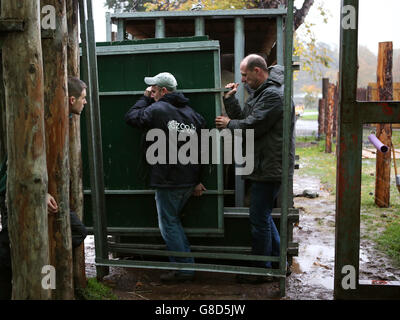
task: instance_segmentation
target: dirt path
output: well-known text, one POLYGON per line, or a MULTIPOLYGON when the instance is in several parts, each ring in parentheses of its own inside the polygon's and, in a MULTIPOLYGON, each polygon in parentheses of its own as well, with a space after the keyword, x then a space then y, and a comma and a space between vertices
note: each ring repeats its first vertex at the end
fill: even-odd
MULTIPOLYGON (((295 207, 300 208, 300 222, 294 229, 294 241, 299 243, 299 257, 294 257, 292 266, 293 274, 287 278, 286 296, 282 299, 297 300, 333 300, 334 246, 335 218, 335 198, 321 188, 319 180, 313 177, 294 177, 294 194, 301 194, 305 189, 319 194, 318 198, 294 197, 295 207)), ((114 292, 120 299, 129 300, 207 300, 256 300, 279 299, 279 283, 253 285, 237 284, 234 275, 217 273, 197 272, 195 281, 189 284, 164 285, 159 280, 159 276, 164 270, 138 269, 110 268, 110 275, 105 278, 105 283, 111 286, 114 292)), ((391 266, 390 260, 375 250, 372 241, 361 240, 360 249, 360 279, 367 280, 381 280, 400 281, 400 270, 391 266)), ((91 277, 95 276, 93 237, 85 241, 87 268, 87 275, 91 277)))

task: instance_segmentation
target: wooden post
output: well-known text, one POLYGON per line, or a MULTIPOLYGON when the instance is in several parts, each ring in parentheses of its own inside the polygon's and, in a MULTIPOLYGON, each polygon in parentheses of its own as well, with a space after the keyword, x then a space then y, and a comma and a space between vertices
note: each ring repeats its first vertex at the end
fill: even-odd
POLYGON ((326 105, 325 118, 325 128, 326 136, 325 153, 331 153, 332 151, 332 140, 333 118, 333 108, 334 104, 335 86, 334 84, 329 84, 328 89, 327 101, 325 105, 326 105))
POLYGON ((54 37, 43 39, 42 44, 43 52, 45 88, 46 141, 47 161, 49 184, 48 192, 57 200, 59 211, 55 214, 49 214, 49 238, 50 258, 51 264, 56 268, 56 288, 53 292, 53 299, 74 299, 72 257, 72 245, 70 221, 69 192, 69 161, 68 157, 69 149, 69 123, 68 118, 69 112, 67 90, 67 37, 66 4, 65 0, 41 0, 41 6, 50 5, 55 8, 56 27, 54 31, 54 37))
POLYGON ((24 32, 12 33, 4 37, 3 52, 3 64, 6 104, 8 159, 7 203, 9 218, 9 234, 10 238, 13 275, 13 287, 12 298, 17 300, 32 299, 50 299, 50 289, 42 286, 43 275, 42 271, 44 266, 49 265, 48 232, 48 222, 46 201, 47 185, 46 156, 45 142, 44 119, 43 71, 40 31, 39 0, 22 1, 2 0, 2 17, 24 20, 24 32))
POLYGON ((332 118, 333 123, 332 132, 332 136, 336 138, 337 134, 337 128, 338 110, 338 100, 339 96, 338 87, 339 87, 338 82, 335 86, 334 84, 333 101, 333 116, 332 114, 333 120, 332 118))
MULTIPOLYGON (((80 116, 75 114, 71 114, 69 120, 69 151, 70 173, 70 210, 76 212, 79 218, 83 221, 83 198, 82 175, 81 145, 80 124, 80 116)), ((79 41, 78 18, 78 0, 67 0, 67 18, 69 39, 67 48, 68 56, 68 76, 79 77, 79 41)), ((73 264, 74 288, 82 288, 86 287, 85 260, 84 243, 77 248, 73 249, 73 264)))
POLYGON ((325 99, 319 99, 319 103, 318 118, 318 139, 320 139, 323 134, 324 136, 325 132, 325 99))
MULTIPOLYGON (((0 162, 2 162, 5 157, 7 150, 7 146, 6 125, 6 114, 5 93, 4 83, 2 80, 0 83, 0 162)), ((0 79, 3 79, 3 67, 1 62, 0 65, 0 79)), ((0 51, 0 61, 2 61, 2 51, 0 51)))
MULTIPOLYGON (((390 203, 390 184, 391 162, 391 143, 392 129, 391 124, 384 124, 378 123, 376 135, 381 142, 389 147, 389 151, 385 153, 377 152, 376 163, 376 174, 375 197, 375 203, 378 207, 385 208, 389 207, 390 203)), ((393 100, 393 83, 392 76, 393 54, 393 46, 392 42, 379 42, 378 62, 377 75, 378 95, 379 101, 393 100)))

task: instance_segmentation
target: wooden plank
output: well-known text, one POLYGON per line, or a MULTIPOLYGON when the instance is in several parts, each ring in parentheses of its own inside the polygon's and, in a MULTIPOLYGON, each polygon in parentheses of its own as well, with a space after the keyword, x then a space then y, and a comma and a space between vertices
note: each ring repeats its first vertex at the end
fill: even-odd
POLYGON ((325 134, 325 99, 319 99, 319 103, 318 120, 318 136, 319 138, 323 135, 325 134))
POLYGON ((324 105, 326 106, 325 113, 326 118, 325 119, 325 130, 326 134, 325 153, 331 153, 332 151, 332 147, 333 125, 333 116, 334 106, 335 100, 334 102, 335 92, 335 85, 333 84, 329 84, 328 89, 327 103, 324 105))
MULTIPOLYGON (((376 173, 375 196, 375 203, 378 207, 387 208, 390 206, 390 184, 391 162, 391 143, 392 129, 391 124, 378 124, 376 135, 381 142, 389 147, 389 152, 384 153, 378 152, 376 159, 376 173)), ((393 61, 393 46, 392 42, 381 42, 379 45, 378 60, 377 75, 378 101, 388 101, 393 100, 392 71, 393 61)))

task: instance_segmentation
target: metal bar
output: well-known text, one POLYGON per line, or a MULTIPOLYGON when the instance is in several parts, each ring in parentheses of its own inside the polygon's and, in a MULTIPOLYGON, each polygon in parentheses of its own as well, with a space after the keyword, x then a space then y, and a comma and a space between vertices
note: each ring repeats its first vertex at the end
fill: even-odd
POLYGON ((355 112, 355 107, 358 71, 357 63, 358 41, 358 11, 359 5, 358 0, 342 0, 341 19, 344 17, 343 6, 351 6, 356 9, 356 29, 347 29, 341 28, 340 45, 340 77, 339 84, 340 88, 339 115, 338 153, 337 166, 337 191, 336 196, 335 259, 334 284, 334 297, 340 299, 349 295, 342 285, 343 271, 345 266, 350 266, 356 270, 355 280, 358 284, 359 274, 360 223, 361 155, 361 147, 362 127, 359 120, 359 112, 355 112), (347 117, 347 124, 342 120, 347 117))
MULTIPOLYGON (((132 235, 139 236, 160 236, 160 232, 158 228, 149 228, 145 227, 141 228, 136 228, 114 227, 107 227, 106 231, 108 235, 109 234, 114 234, 132 236, 132 235)), ((193 237, 218 237, 223 236, 225 230, 218 228, 184 228, 186 233, 193 237)), ((88 227, 88 232, 93 232, 93 227, 88 227)))
POLYGON ((204 17, 196 17, 195 20, 195 36, 201 36, 205 35, 205 21, 204 17))
POLYGON ((106 18, 106 40, 107 42, 111 42, 112 40, 112 30, 111 15, 110 17, 111 13, 110 12, 106 12, 105 16, 106 18))
POLYGON ((209 252, 211 253, 199 252, 180 252, 164 250, 149 249, 133 248, 122 248, 114 247, 109 249, 110 251, 120 253, 134 253, 144 255, 164 256, 185 257, 203 258, 216 259, 237 260, 250 261, 271 261, 275 262, 279 260, 279 257, 269 256, 249 255, 243 254, 221 253, 217 253, 209 252))
POLYGON ((189 11, 161 11, 147 12, 121 13, 111 14, 111 18, 114 19, 138 20, 141 19, 153 19, 161 17, 166 18, 172 18, 177 17, 190 19, 195 17, 222 18, 243 16, 250 17, 255 17, 259 16, 272 17, 286 15, 288 9, 284 8, 278 8, 276 9, 263 9, 241 10, 211 10, 189 11))
POLYGON ((155 38, 165 38, 165 22, 164 18, 157 18, 155 22, 155 38))
POLYGON ((343 114, 343 123, 351 123, 356 120, 358 120, 360 124, 367 123, 400 123, 400 102, 396 101, 370 101, 366 102, 354 102, 352 108, 355 108, 350 112, 343 114), (353 113, 357 113, 357 118, 354 117, 353 113))
MULTIPOLYGON (((230 246, 232 247, 224 246, 211 246, 191 245, 191 250, 198 252, 220 252, 225 253, 230 252, 246 254, 251 254, 251 247, 246 247, 230 246)), ((165 250, 167 246, 160 244, 143 244, 121 243, 109 242, 110 252, 114 248, 133 248, 150 249, 165 250)), ((298 243, 290 242, 289 247, 292 252, 297 254, 298 250, 298 243)))
MULTIPOLYGON (((185 89, 179 90, 179 92, 186 93, 218 93, 225 92, 229 91, 229 89, 221 88, 208 88, 204 89, 185 89)), ((116 96, 137 95, 141 95, 143 94, 143 90, 139 91, 125 91, 105 92, 100 92, 99 95, 102 96, 116 96)))
POLYGON ((278 16, 276 19, 277 35, 276 46, 277 62, 279 65, 283 65, 284 63, 284 53, 283 46, 284 42, 283 29, 283 20, 282 16, 278 16))
POLYGON ((96 259, 96 265, 99 266, 130 267, 137 268, 163 269, 184 270, 204 271, 213 272, 219 272, 241 274, 266 275, 277 277, 286 277, 278 274, 277 270, 272 269, 258 268, 247 267, 233 266, 222 265, 204 264, 194 263, 196 264, 182 263, 163 262, 155 261, 146 261, 124 260, 122 261, 118 260, 96 259))
MULTIPOLYGON (((225 253, 229 251, 234 252, 242 252, 251 253, 251 247, 241 247, 235 246, 237 247, 231 246, 233 247, 221 246, 217 247, 213 246, 191 245, 191 250, 194 251, 220 252, 225 253)), ((166 249, 166 245, 162 244, 148 244, 126 243, 121 243, 109 242, 110 248, 134 248, 151 249, 155 249, 159 250, 166 249)))
MULTIPOLYGON (((234 63, 235 83, 241 83, 241 79, 240 64, 243 59, 245 55, 245 43, 244 22, 244 18, 240 16, 235 18, 234 43, 234 63)), ((241 207, 244 205, 244 200, 245 188, 244 181, 241 176, 235 174, 235 205, 241 207)), ((237 91, 236 96, 242 108, 244 107, 244 86, 240 86, 237 91)), ((239 147, 239 143, 241 146, 241 141, 235 139, 235 148, 239 147)))
POLYGON ((97 55, 119 55, 130 54, 128 55, 136 54, 153 53, 172 52, 201 51, 207 51, 217 49, 219 48, 219 41, 201 41, 201 43, 195 41, 193 42, 169 43, 163 43, 128 45, 102 46, 97 47, 97 55))
MULTIPOLYGON (((216 116, 222 115, 221 95, 220 93, 226 90, 220 90, 216 88, 221 88, 221 79, 220 56, 220 49, 214 51, 214 77, 215 96, 215 112, 216 116)), ((223 161, 218 161, 217 164, 217 183, 218 205, 217 211, 218 213, 218 227, 223 230, 224 228, 224 199, 223 168, 223 161)), ((221 137, 217 141, 217 146, 218 156, 219 160, 223 159, 221 143, 221 137)))
POLYGON ((124 41, 125 39, 126 27, 125 20, 123 19, 118 19, 117 22, 117 41, 124 41))
MULTIPOLYGON (((290 168, 289 157, 289 149, 291 140, 290 133, 292 110, 292 63, 293 41, 293 0, 288 0, 288 14, 286 18, 285 33, 285 77, 284 100, 283 127, 282 163, 281 206, 280 235, 280 271, 284 276, 286 273, 287 251, 287 240, 288 234, 287 227, 288 207, 289 185, 289 172, 290 168)), ((280 290, 281 296, 285 296, 286 283, 285 279, 280 279, 280 290)))
MULTIPOLYGON (((85 66, 88 79, 88 86, 90 97, 90 104, 86 109, 88 133, 89 157, 89 163, 91 174, 91 186, 94 191, 94 195, 92 198, 92 206, 94 210, 93 220, 95 239, 95 246, 96 256, 102 258, 108 258, 106 225, 107 227, 106 219, 104 193, 103 168, 102 163, 101 134, 98 88, 97 67, 96 49, 94 33, 94 26, 91 0, 87 0, 87 19, 84 4, 84 0, 79 0, 81 22, 82 40, 85 66)), ((97 268, 97 276, 101 278, 108 274, 109 270, 104 268, 97 268)))
MULTIPOLYGON (((107 195, 151 195, 155 194, 155 190, 104 190, 104 194, 107 195)), ((203 194, 208 195, 222 195, 220 196, 226 195, 230 195, 234 194, 234 190, 208 190, 203 193, 203 194)), ((90 195, 92 194, 91 190, 84 190, 84 194, 86 195, 90 195)))

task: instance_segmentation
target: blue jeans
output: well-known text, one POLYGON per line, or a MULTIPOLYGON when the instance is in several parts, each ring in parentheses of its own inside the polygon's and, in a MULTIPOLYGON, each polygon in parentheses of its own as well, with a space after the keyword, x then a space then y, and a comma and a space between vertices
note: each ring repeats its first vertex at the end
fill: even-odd
MULTIPOLYGON (((190 252, 190 245, 184 231, 181 223, 180 214, 184 206, 192 194, 194 187, 188 187, 184 188, 160 188, 156 190, 155 197, 158 215, 159 229, 169 251, 186 252, 190 252)), ((170 262, 189 263, 194 263, 194 258, 190 257, 169 257, 170 262)), ((181 271, 191 273, 194 271, 181 271)))
MULTIPOLYGON (((280 236, 273 220, 271 214, 276 199, 280 189, 280 182, 261 182, 253 181, 251 188, 251 202, 249 211, 250 215, 250 219, 252 239, 252 254, 256 255, 273 256, 280 256, 280 236)), ((265 262, 257 262, 256 265, 262 267, 271 268, 271 261, 265 262)))

